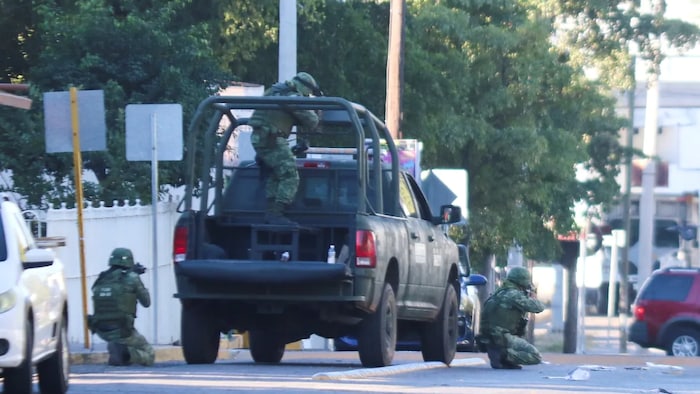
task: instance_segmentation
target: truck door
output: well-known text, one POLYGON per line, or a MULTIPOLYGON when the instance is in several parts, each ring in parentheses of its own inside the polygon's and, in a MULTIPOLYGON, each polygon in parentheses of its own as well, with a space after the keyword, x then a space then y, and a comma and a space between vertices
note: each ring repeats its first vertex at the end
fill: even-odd
POLYGON ((399 181, 399 199, 402 211, 406 218, 406 227, 409 251, 409 264, 405 265, 409 270, 408 276, 407 299, 412 300, 409 306, 421 309, 431 309, 440 304, 443 288, 439 292, 435 287, 437 278, 433 277, 433 252, 435 238, 433 233, 432 224, 422 218, 421 208, 415 197, 413 187, 406 174, 402 174, 399 181))

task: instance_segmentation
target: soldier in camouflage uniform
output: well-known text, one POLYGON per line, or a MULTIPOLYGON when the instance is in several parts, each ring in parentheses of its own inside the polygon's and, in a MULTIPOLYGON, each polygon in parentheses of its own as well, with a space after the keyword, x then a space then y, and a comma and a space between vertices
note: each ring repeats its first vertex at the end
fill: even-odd
POLYGON ((528 320, 529 313, 541 313, 544 309, 544 305, 534 297, 533 288, 529 271, 522 267, 514 267, 509 271, 506 279, 501 287, 487 299, 482 310, 479 340, 481 344, 485 345, 492 368, 497 369, 520 369, 522 365, 532 365, 541 363, 541 356, 538 350, 523 338, 528 320))
MULTIPOLYGON (((294 125, 298 125, 308 132, 316 128, 319 121, 318 115, 314 111, 308 110, 289 111, 277 110, 255 110, 248 123, 253 129, 251 140, 252 145, 256 152, 256 161, 270 172, 266 181, 266 191, 267 207, 265 219, 268 224, 292 225, 296 224, 282 215, 286 207, 293 202, 299 183, 299 179, 294 158, 287 140, 294 125)), ((322 95, 317 83, 312 76, 304 72, 300 72, 290 80, 275 84, 264 93, 265 96, 318 96, 322 95)))
POLYGON ((109 357, 108 364, 113 365, 128 365, 133 364, 152 365, 155 358, 154 350, 144 337, 133 327, 136 316, 137 301, 144 307, 150 307, 150 296, 139 275, 146 271, 140 264, 134 264, 132 252, 126 248, 115 248, 109 259, 109 269, 102 272, 92 286, 93 296, 92 296, 95 314, 88 316, 88 326, 97 335, 108 343, 109 357))

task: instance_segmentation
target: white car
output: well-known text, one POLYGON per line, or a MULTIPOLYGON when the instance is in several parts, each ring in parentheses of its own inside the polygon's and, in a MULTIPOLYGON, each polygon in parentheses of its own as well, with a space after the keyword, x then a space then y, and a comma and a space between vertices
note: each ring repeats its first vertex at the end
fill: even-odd
POLYGON ((67 338, 67 296, 63 265, 51 249, 39 248, 17 205, 8 201, 1 201, 0 209, 0 366, 4 380, 4 393, 32 393, 33 370, 36 365, 40 393, 65 393, 68 387, 69 365, 69 352, 67 338))

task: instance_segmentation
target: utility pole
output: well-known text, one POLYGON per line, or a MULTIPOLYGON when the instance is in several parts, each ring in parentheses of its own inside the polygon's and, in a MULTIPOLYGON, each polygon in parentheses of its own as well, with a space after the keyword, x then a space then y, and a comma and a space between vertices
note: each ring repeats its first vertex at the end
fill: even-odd
POLYGON ((626 142, 626 146, 630 151, 625 160, 626 171, 625 176, 623 211, 623 220, 625 232, 625 244, 621 254, 619 306, 620 326, 620 338, 619 349, 620 353, 627 353, 627 324, 626 320, 631 300, 629 298, 629 252, 631 228, 631 220, 630 216, 631 202, 631 189, 632 155, 631 150, 633 146, 634 122, 635 101, 636 89, 636 57, 632 56, 630 67, 631 81, 631 85, 628 94, 629 116, 629 122, 627 127, 626 142))
MULTIPOLYGON (((654 192, 656 181, 656 144, 658 125, 659 87, 660 64, 662 59, 660 37, 649 37, 651 44, 648 50, 647 92, 643 141, 643 152, 646 157, 644 161, 642 173, 642 194, 640 200, 639 242, 638 285, 644 282, 651 274, 654 233, 655 199, 654 192)), ((665 4, 663 0, 650 0, 650 12, 655 18, 655 23, 662 19, 665 11, 665 4)))
POLYGON ((279 43, 278 56, 278 81, 284 81, 290 79, 296 74, 297 66, 297 19, 296 0, 279 0, 279 35, 278 39, 279 43))
POLYGON ((387 125, 391 135, 394 139, 403 137, 400 128, 400 123, 402 116, 402 108, 401 104, 403 72, 403 48, 404 26, 404 15, 406 8, 405 0, 390 0, 390 15, 389 38, 387 58, 387 62, 386 85, 387 83, 385 117, 387 125))

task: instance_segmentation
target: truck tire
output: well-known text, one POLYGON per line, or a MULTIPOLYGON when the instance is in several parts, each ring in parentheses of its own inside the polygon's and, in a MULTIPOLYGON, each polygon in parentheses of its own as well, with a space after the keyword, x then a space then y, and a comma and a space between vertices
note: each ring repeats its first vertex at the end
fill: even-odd
POLYGON ((181 322, 181 335, 182 349, 185 360, 188 364, 211 364, 215 362, 218 354, 220 339, 220 332, 213 323, 211 319, 204 314, 196 310, 195 305, 188 305, 183 303, 182 307, 181 322))
POLYGON ((360 327, 358 339, 358 352, 362 365, 367 368, 388 366, 392 363, 395 351, 397 335, 397 316, 395 295, 392 286, 385 282, 379 305, 376 311, 368 316, 360 323, 360 327))
POLYGON ((438 361, 449 365, 454 358, 456 350, 456 344, 458 333, 457 321, 458 319, 458 301, 455 287, 450 283, 446 289, 442 306, 435 320, 425 324, 421 339, 422 343, 421 350, 424 361, 438 361))
POLYGON ((265 331, 259 330, 251 330, 248 332, 249 336, 249 344, 251 356, 256 363, 279 363, 284 355, 286 345, 278 340, 275 335, 265 331))

